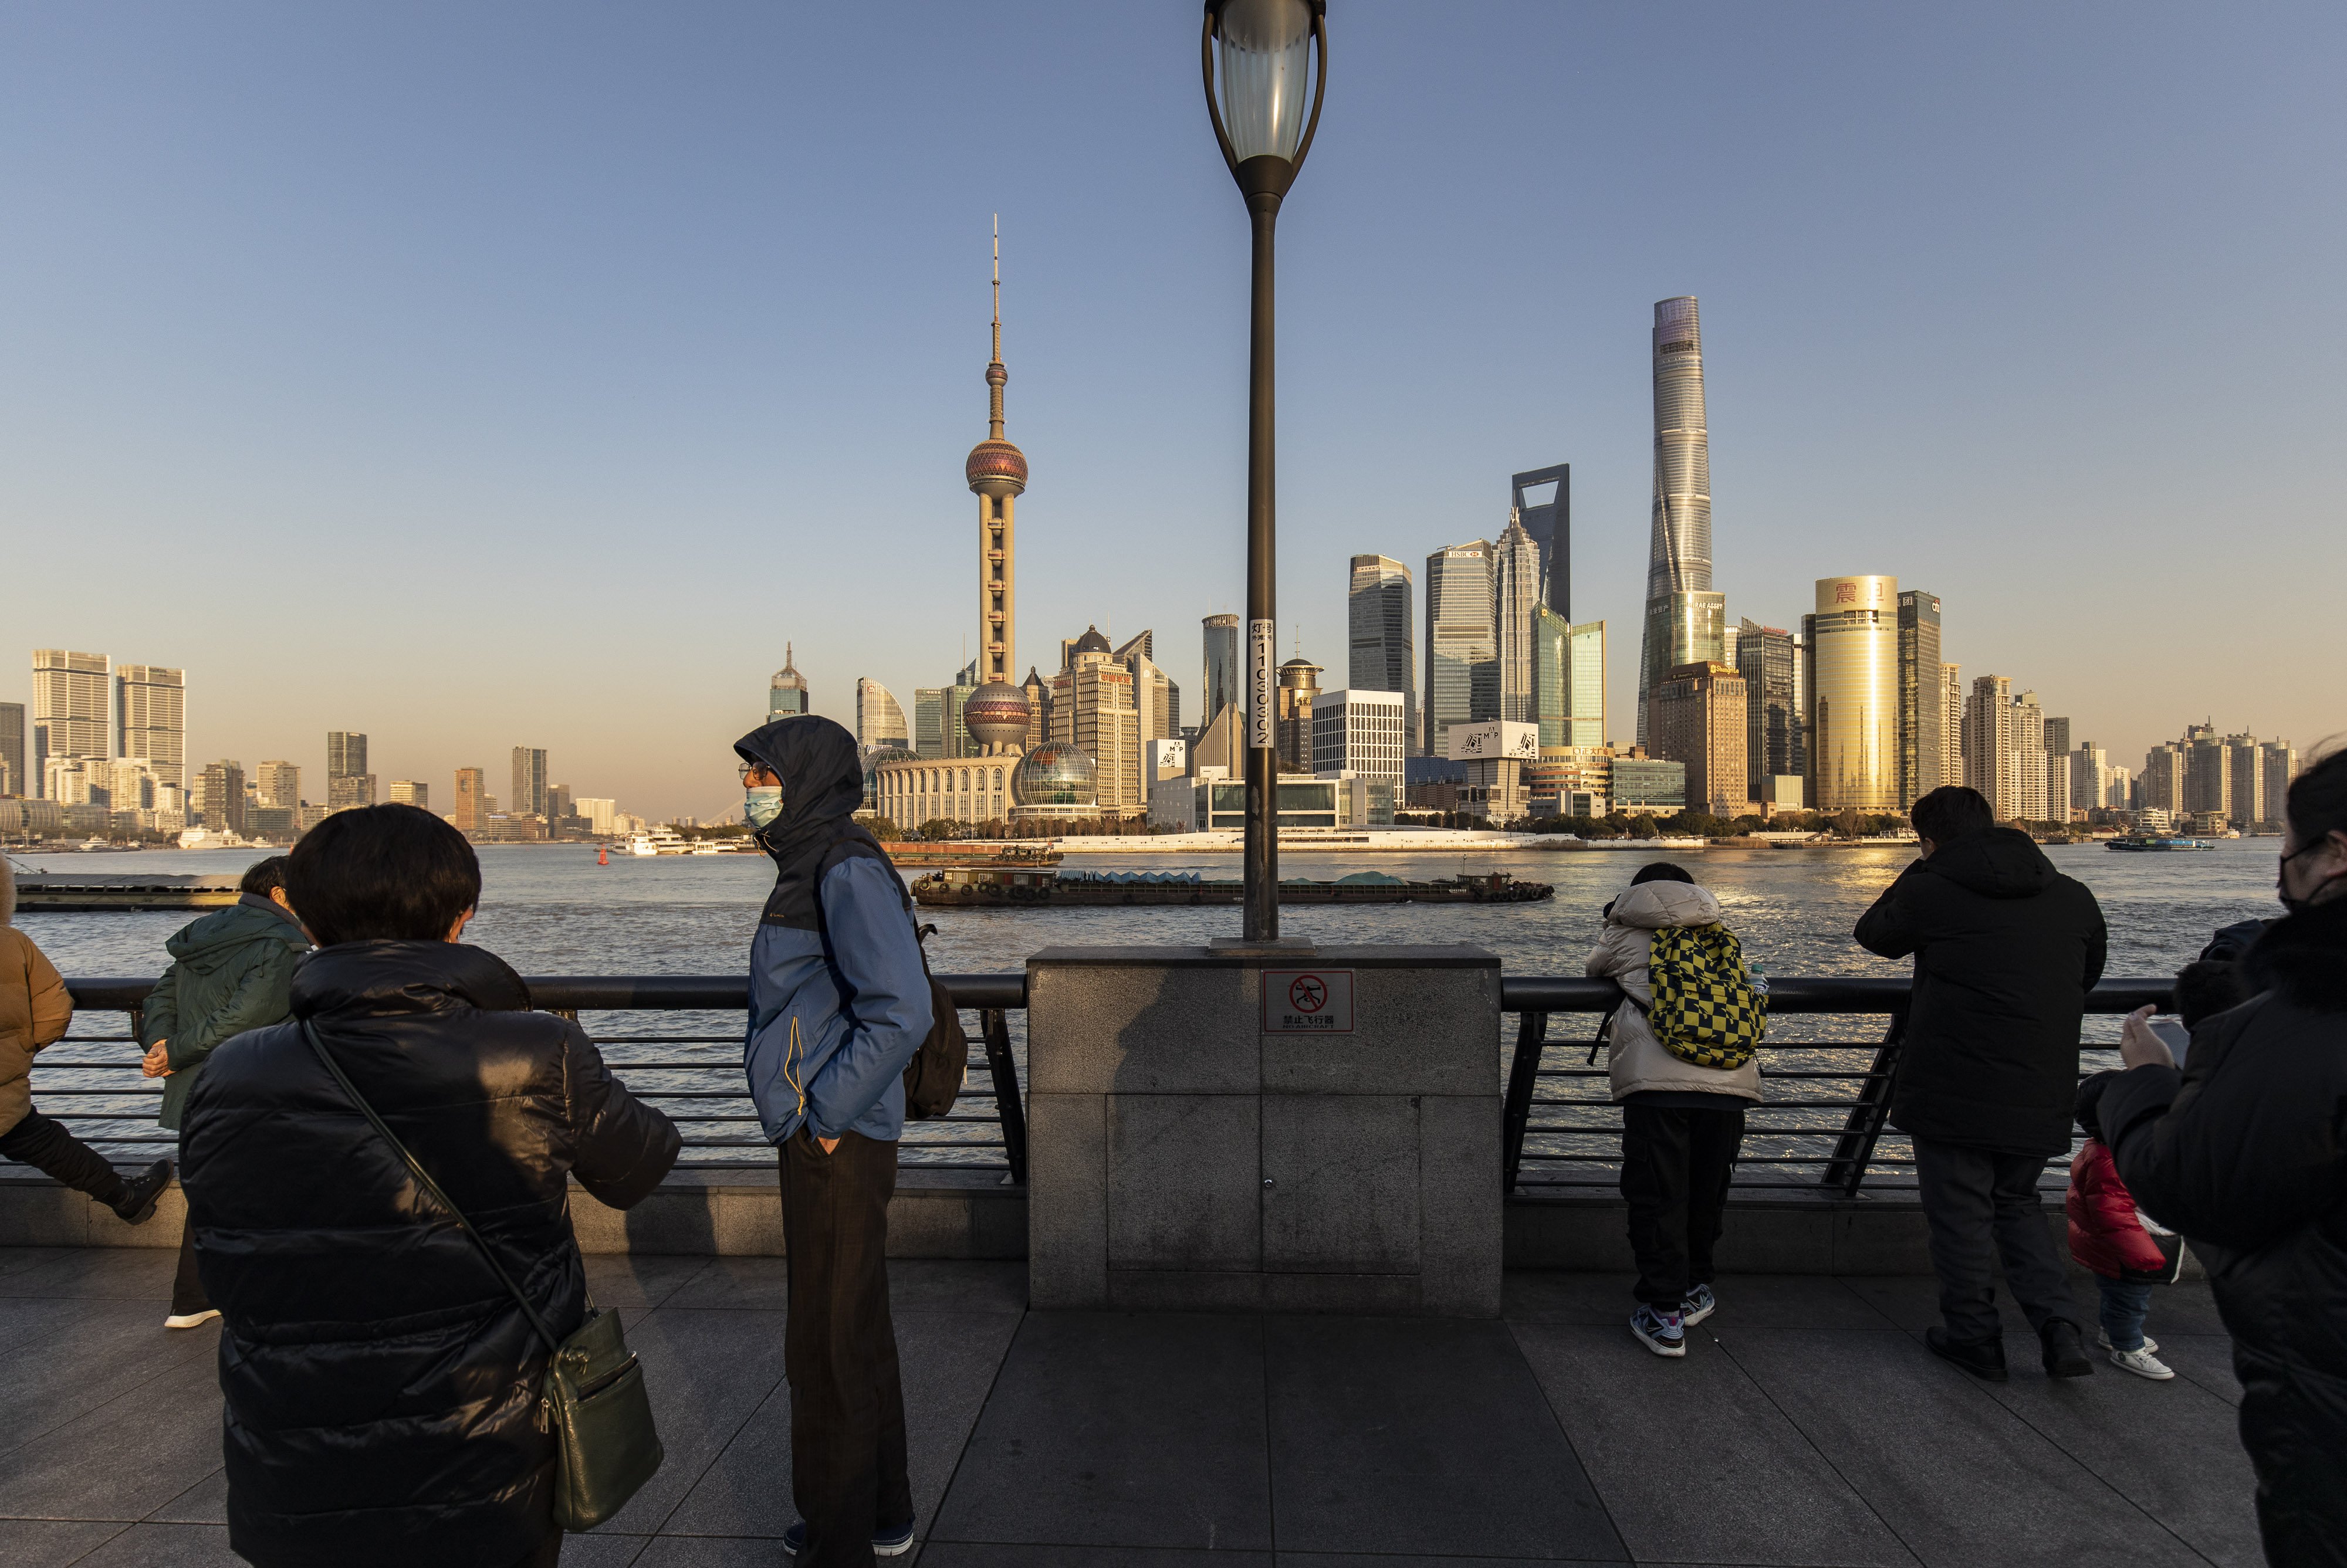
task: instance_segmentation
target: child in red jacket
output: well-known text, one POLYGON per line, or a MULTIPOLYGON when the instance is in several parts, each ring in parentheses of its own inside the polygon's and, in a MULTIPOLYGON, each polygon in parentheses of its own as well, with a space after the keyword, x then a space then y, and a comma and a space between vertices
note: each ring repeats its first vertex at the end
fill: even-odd
POLYGON ((2115 1074, 2103 1073, 2081 1083, 2075 1116, 2088 1138, 2074 1156, 2065 1202, 2071 1253, 2078 1263, 2096 1276, 2100 1295, 2100 1340, 2114 1366, 2155 1381, 2173 1378, 2174 1372, 2156 1358, 2157 1344, 2143 1334, 2153 1285, 2173 1282, 2180 1266, 2181 1238, 2164 1231, 2157 1236, 2148 1228, 2119 1175, 2109 1148, 2101 1141, 2096 1106, 2115 1074))

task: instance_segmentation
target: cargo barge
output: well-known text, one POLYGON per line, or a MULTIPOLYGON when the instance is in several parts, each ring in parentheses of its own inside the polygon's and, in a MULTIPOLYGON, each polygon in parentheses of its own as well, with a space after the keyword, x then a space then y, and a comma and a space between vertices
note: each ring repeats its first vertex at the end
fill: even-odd
POLYGON ((181 876, 19 872, 14 876, 19 913, 83 913, 202 910, 230 907, 238 901, 241 874, 181 876))
MULTIPOLYGON (((1235 906, 1244 900, 1245 883, 1237 879, 1205 879, 1194 872, 1158 873, 1056 872, 1049 868, 997 867, 942 870, 916 879, 910 890, 917 903, 930 907, 1020 908, 1041 907, 1235 906)), ((1517 879, 1502 872, 1426 881, 1409 881, 1375 872, 1361 872, 1332 881, 1289 879, 1280 882, 1277 895, 1282 905, 1493 904, 1533 902, 1553 897, 1553 886, 1517 879)))

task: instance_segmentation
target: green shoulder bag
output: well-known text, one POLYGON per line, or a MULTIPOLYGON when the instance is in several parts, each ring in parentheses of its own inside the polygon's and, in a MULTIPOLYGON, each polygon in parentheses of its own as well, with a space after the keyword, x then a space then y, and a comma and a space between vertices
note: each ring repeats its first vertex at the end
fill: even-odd
POLYGON ((627 1348, 619 1314, 590 1308, 579 1327, 566 1339, 558 1340, 542 1317, 482 1237, 361 1093, 305 1019, 302 1026, 310 1044, 338 1084, 382 1137, 398 1153, 421 1187, 452 1216, 514 1299, 551 1355, 538 1405, 539 1429, 552 1432, 558 1454, 554 1519, 567 1532, 586 1531, 612 1517, 659 1469, 665 1456, 655 1429, 641 1365, 627 1348))

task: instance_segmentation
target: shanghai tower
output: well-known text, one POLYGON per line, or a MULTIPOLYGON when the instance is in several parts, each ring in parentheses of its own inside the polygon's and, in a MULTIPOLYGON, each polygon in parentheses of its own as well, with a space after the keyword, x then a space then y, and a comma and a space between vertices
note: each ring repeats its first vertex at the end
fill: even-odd
POLYGON ((1637 702, 1637 740, 1648 741, 1648 693, 1674 666, 1724 659, 1725 597, 1711 591, 1711 504, 1698 302, 1690 295, 1657 302, 1653 335, 1655 447, 1650 558, 1637 702))

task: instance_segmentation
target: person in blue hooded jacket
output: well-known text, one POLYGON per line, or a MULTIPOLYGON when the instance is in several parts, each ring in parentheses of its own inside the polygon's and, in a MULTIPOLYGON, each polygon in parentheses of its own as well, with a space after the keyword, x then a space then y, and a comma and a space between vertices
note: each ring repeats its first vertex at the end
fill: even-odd
POLYGON ((738 741, 748 824, 779 871, 752 945, 745 1074, 766 1137, 778 1148, 788 1270, 785 1368, 792 1397, 793 1489, 802 1522, 785 1532, 784 1546, 804 1568, 866 1563, 909 1549, 914 1534, 902 1397, 885 1263, 886 1226, 905 1113, 902 1076, 933 1025, 930 994, 907 892, 876 840, 851 820, 863 803, 863 771, 853 737, 833 720, 802 713, 766 725, 738 741))

